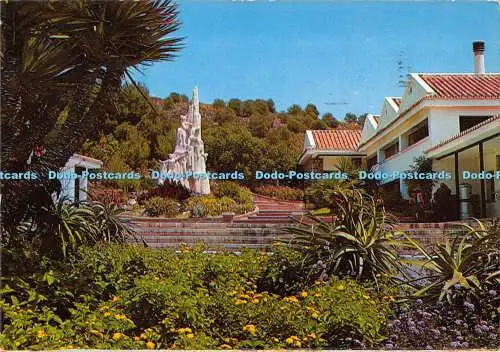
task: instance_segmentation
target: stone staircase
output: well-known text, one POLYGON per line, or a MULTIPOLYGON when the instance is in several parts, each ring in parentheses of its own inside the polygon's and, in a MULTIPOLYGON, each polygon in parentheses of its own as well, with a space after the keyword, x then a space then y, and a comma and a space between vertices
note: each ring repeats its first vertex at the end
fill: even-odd
POLYGON ((281 225, 293 223, 292 216, 300 216, 303 212, 303 202, 291 202, 277 201, 267 197, 255 195, 254 200, 257 210, 245 216, 234 217, 228 220, 223 217, 196 219, 179 219, 136 217, 128 217, 127 219, 140 238, 136 241, 141 244, 143 239, 149 247, 177 247, 182 243, 189 245, 194 245, 201 242, 206 243, 210 249, 239 249, 244 248, 267 249, 277 240, 289 237, 280 230, 281 225))

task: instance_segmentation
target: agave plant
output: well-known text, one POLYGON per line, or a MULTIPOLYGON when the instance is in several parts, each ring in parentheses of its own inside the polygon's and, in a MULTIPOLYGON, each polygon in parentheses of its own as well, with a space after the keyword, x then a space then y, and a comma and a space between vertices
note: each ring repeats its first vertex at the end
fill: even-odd
POLYGON ((94 229, 94 213, 88 207, 82 206, 77 206, 76 204, 68 203, 66 199, 61 198, 49 208, 44 208, 44 212, 38 215, 42 217, 33 222, 43 224, 43 227, 37 228, 37 232, 42 235, 42 249, 49 251, 53 251, 59 249, 64 257, 68 254, 68 251, 76 248, 79 244, 88 243, 95 243, 97 240, 94 229))
POLYGON ((450 303, 456 291, 464 289, 471 292, 475 289, 481 290, 486 284, 500 285, 500 228, 497 222, 487 225, 477 220, 477 228, 467 224, 461 224, 462 229, 450 235, 452 239, 448 238, 445 243, 436 245, 430 250, 425 249, 413 240, 409 239, 425 259, 410 261, 410 263, 424 269, 428 274, 408 283, 417 288, 414 297, 433 299, 437 298, 442 301, 445 296, 450 303))
POLYGON ((120 216, 123 211, 117 207, 114 203, 106 204, 95 201, 87 203, 71 203, 66 199, 62 198, 37 213, 35 218, 30 219, 17 228, 17 236, 29 240, 41 240, 41 252, 65 256, 71 251, 75 250, 79 245, 92 245, 99 242, 115 242, 122 243, 131 239, 137 240, 135 232, 126 219, 120 216))
POLYGON ((95 222, 92 229, 97 240, 104 242, 114 242, 123 243, 127 241, 127 239, 133 238, 135 239, 136 234, 130 225, 128 220, 120 216, 125 210, 119 207, 114 203, 105 204, 100 202, 95 201, 88 203, 87 207, 92 211, 95 222))
POLYGON ((334 194, 338 201, 336 205, 336 215, 332 224, 310 215, 306 221, 302 220, 298 225, 285 227, 285 231, 293 236, 289 243, 294 248, 304 253, 305 257, 304 262, 311 266, 311 275, 322 269, 324 274, 341 276, 346 275, 355 276, 359 279, 373 279, 376 283, 381 275, 390 276, 396 271, 402 273, 402 266, 396 254, 396 247, 409 246, 408 241, 396 239, 397 232, 393 228, 394 219, 381 208, 379 208, 373 198, 352 187, 348 192, 337 190, 334 194))

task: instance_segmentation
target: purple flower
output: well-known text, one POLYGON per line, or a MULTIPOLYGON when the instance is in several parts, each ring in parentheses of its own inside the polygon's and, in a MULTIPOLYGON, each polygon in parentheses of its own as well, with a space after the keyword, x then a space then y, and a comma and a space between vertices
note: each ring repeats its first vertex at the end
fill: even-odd
POLYGON ((488 291, 488 293, 489 295, 495 297, 497 294, 496 290, 492 290, 494 289, 488 291))
POLYGON ((458 319, 453 322, 457 325, 460 325, 464 322, 462 320, 458 319))
POLYGON ((466 301, 465 303, 464 301, 464 307, 470 310, 474 310, 475 307, 474 304, 471 303, 466 301))
POLYGON ((466 348, 470 347, 469 346, 469 343, 467 342, 463 342, 461 345, 461 347, 466 348))
POLYGON ((456 341, 454 341, 450 343, 450 347, 455 348, 456 348, 460 347, 460 343, 456 341))
POLYGON ((423 300, 422 302, 422 299, 417 299, 416 302, 416 304, 422 304, 423 300))
POLYGON ((389 343, 385 345, 385 348, 388 349, 392 349, 395 347, 391 344, 389 343))
POLYGON ((494 333, 490 333, 488 336, 488 338, 492 340, 496 340, 497 339, 497 335, 494 333))

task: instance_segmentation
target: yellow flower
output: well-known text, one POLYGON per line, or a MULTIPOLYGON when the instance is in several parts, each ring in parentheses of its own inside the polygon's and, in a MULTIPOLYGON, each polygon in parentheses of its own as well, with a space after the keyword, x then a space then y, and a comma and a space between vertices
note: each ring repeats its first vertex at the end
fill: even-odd
POLYGON ((341 291, 345 290, 345 286, 342 284, 340 284, 336 286, 335 289, 339 291, 341 291))
POLYGON ((109 312, 104 312, 103 316, 104 315, 106 317, 111 315, 111 313, 109 312))
POLYGON ((294 344, 295 346, 300 348, 302 345, 300 341, 294 341, 294 344))
POLYGON ((317 337, 318 336, 314 333, 311 333, 307 335, 309 337, 313 339, 316 339, 317 337))
POLYGON ((283 298, 283 302, 284 301, 295 303, 298 303, 298 301, 297 297, 293 296, 291 296, 283 298))
POLYGON ((185 335, 187 336, 186 337, 190 339, 194 337, 194 334, 193 333, 189 333, 185 335))
POLYGON ((247 301, 239 299, 237 299, 234 304, 237 305, 247 303, 247 301))
POLYGON ((119 299, 119 297, 115 296, 112 297, 112 302, 117 302, 119 299))
POLYGON ((46 332, 44 331, 46 330, 40 329, 42 330, 38 330, 36 333, 36 335, 38 338, 42 338, 47 336, 46 332))
POLYGON ((251 324, 248 324, 243 327, 243 331, 245 331, 251 334, 251 335, 255 335, 256 329, 255 325, 251 324))
POLYGON ((99 312, 100 310, 101 312, 105 310, 110 309, 106 306, 102 306, 104 307, 99 308, 99 312))
POLYGON ((288 344, 293 344, 294 340, 290 337, 288 338, 284 341, 288 344))
POLYGON ((230 349, 233 347, 227 344, 223 344, 218 347, 221 349, 230 349))
POLYGON ((123 314, 115 314, 115 315, 114 317, 118 320, 127 319, 127 317, 123 314))
POLYGON ((234 290, 230 291, 228 294, 229 296, 233 296, 236 295, 237 292, 234 290))
POLYGON ((149 349, 154 349, 156 345, 155 344, 154 342, 150 341, 149 340, 146 344, 146 347, 149 349))
POLYGON ((274 343, 275 342, 279 342, 279 339, 274 337, 273 338, 274 343))
POLYGON ((140 337, 138 336, 134 336, 133 339, 135 341, 139 341, 140 339, 140 337))
POLYGON ((370 298, 370 296, 365 294, 364 293, 363 298, 368 299, 370 298))
POLYGON ((192 330, 188 327, 184 328, 179 328, 177 331, 180 333, 192 333, 192 330))
POLYGON ((321 297, 321 293, 318 292, 313 295, 316 297, 321 297))
POLYGON ((117 332, 113 334, 112 337, 113 340, 118 340, 124 335, 121 333, 117 332))
POLYGON ((147 338, 147 335, 145 333, 141 333, 140 336, 140 338, 145 339, 147 338))
POLYGON ((252 303, 256 304, 259 303, 259 299, 255 298, 253 300, 252 298, 252 303))
POLYGON ((308 293, 306 291, 302 291, 300 294, 300 296, 304 298, 308 296, 308 293))
POLYGON ((318 319, 319 316, 317 312, 314 312, 311 314, 312 318, 317 319, 318 319))

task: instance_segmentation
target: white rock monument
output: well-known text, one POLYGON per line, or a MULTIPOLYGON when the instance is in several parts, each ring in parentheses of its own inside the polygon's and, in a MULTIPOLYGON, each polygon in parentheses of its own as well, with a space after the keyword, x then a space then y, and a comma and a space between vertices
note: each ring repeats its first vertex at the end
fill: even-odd
MULTIPOLYGON (((204 152, 204 144, 201 138, 201 115, 199 111, 199 105, 198 90, 196 86, 193 90, 193 96, 188 111, 188 115, 181 115, 181 126, 177 129, 176 144, 173 154, 169 154, 169 159, 161 162, 161 167, 160 171, 162 175, 173 175, 174 182, 178 182, 194 193, 202 195, 210 194, 210 186, 206 171, 206 165, 207 153, 204 152)), ((159 177, 159 183, 163 184, 165 178, 159 177)))

